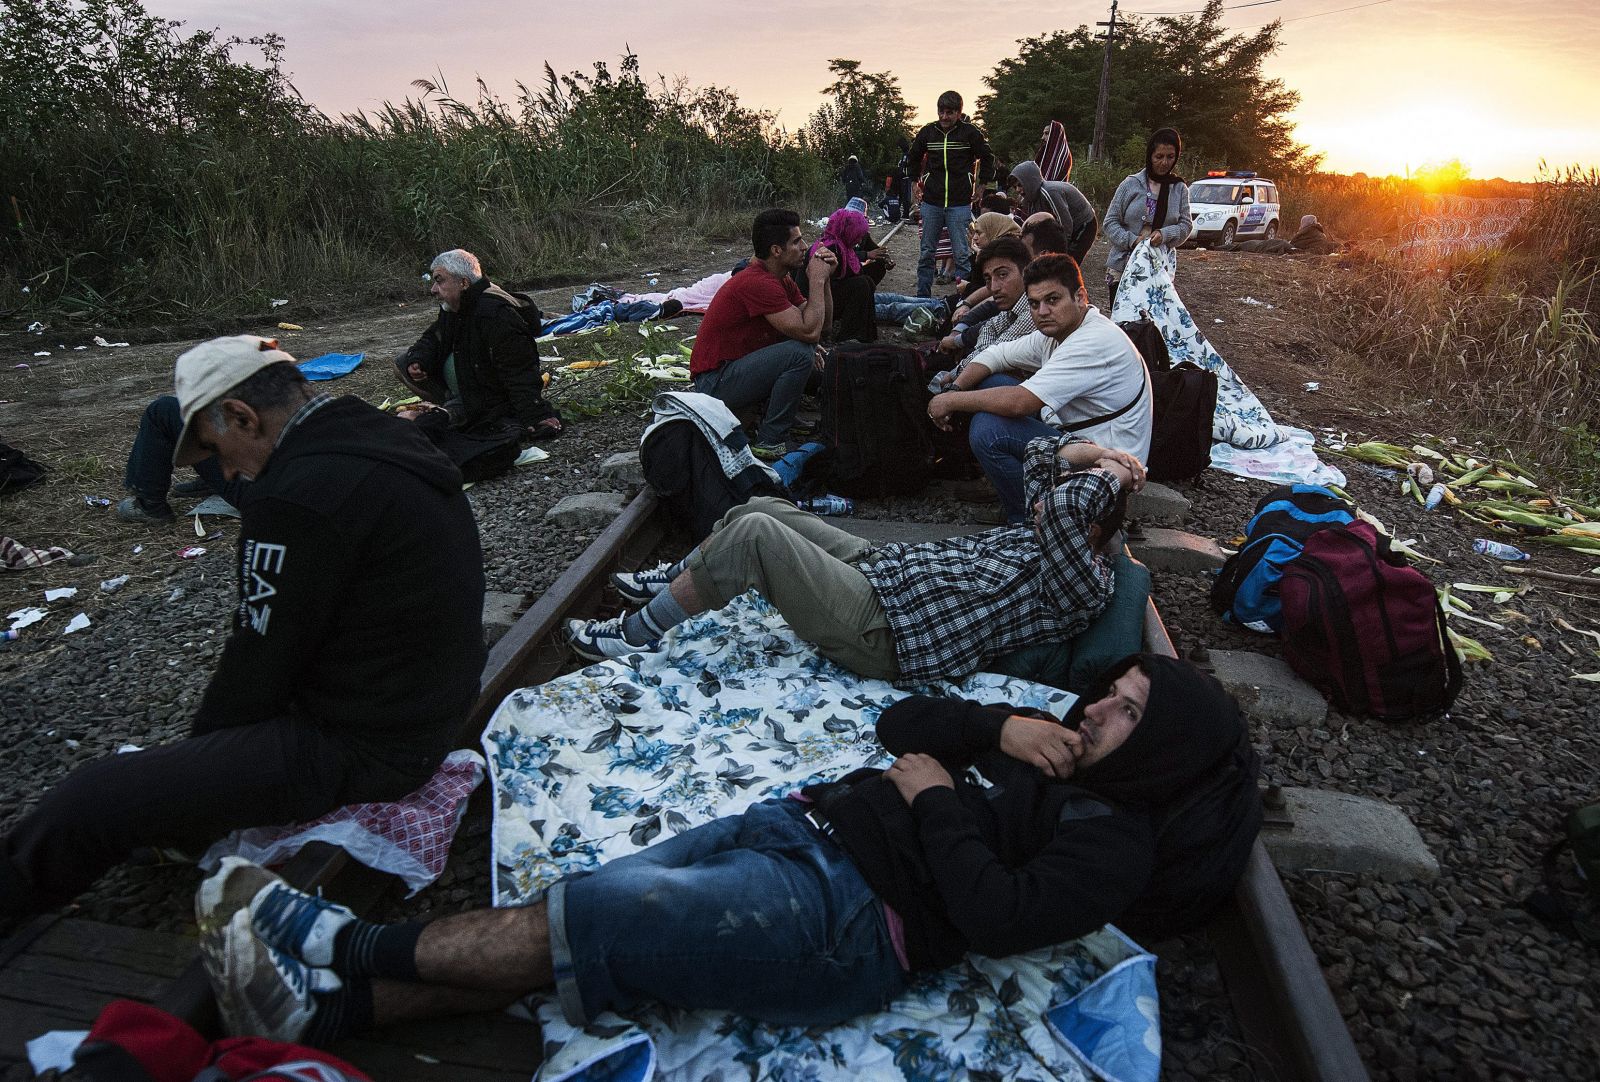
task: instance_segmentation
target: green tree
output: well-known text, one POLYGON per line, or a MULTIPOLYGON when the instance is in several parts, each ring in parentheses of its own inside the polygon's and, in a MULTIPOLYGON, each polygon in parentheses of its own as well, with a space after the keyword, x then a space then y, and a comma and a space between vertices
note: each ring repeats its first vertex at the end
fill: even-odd
POLYGON ((860 61, 837 58, 827 61, 835 80, 820 91, 830 98, 814 112, 802 133, 806 146, 834 168, 839 168, 851 154, 856 155, 870 176, 883 177, 900 158, 900 145, 914 112, 905 101, 897 77, 889 73, 862 72, 860 61))
MULTIPOLYGON (((1113 51, 1107 115, 1106 147, 1142 142, 1151 130, 1170 124, 1185 136, 1185 168, 1234 167, 1289 173, 1313 170, 1320 160, 1293 138, 1293 125, 1286 115, 1299 103, 1299 93, 1263 74, 1263 63, 1279 48, 1279 25, 1276 21, 1249 33, 1231 33, 1222 24, 1223 0, 1209 0, 1202 13, 1143 21, 1133 17, 1121 25, 1113 51)), ((984 80, 990 91, 978 100, 979 115, 1000 154, 1014 158, 1030 155, 1047 120, 1060 120, 1081 157, 1092 139, 1103 48, 1085 25, 1074 30, 1020 40, 1017 57, 1002 60, 984 80)))

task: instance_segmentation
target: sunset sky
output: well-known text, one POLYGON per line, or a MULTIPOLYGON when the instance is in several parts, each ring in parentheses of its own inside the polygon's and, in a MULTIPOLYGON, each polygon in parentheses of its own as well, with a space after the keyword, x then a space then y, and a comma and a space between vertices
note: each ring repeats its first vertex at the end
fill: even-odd
MULTIPOLYGON (((1015 53, 1015 39, 1103 20, 1109 4, 1015 0, 1002 5, 948 5, 966 17, 935 44, 927 31, 929 9, 915 4, 814 0, 798 5, 749 5, 718 0, 601 0, 589 3, 534 2, 446 7, 426 0, 343 0, 338 4, 292 0, 247 6, 221 0, 145 0, 150 13, 242 36, 274 31, 287 38, 287 67, 305 98, 333 114, 412 96, 411 79, 444 76, 455 93, 470 96, 476 74, 509 99, 517 79, 536 82, 546 59, 561 73, 617 57, 631 43, 645 71, 734 88, 747 105, 774 111, 791 130, 803 124, 828 80, 826 60, 838 56, 860 59, 868 70, 893 71, 925 121, 940 90, 957 88, 972 102, 998 59, 1015 53)), ((1600 78, 1593 59, 1600 50, 1600 4, 1525 0, 1275 0, 1228 12, 1228 25, 1242 31, 1281 17, 1283 46, 1267 70, 1302 93, 1297 137, 1327 156, 1325 168, 1385 175, 1457 158, 1478 178, 1532 179, 1542 158, 1554 165, 1600 165, 1600 78)), ((1161 13, 1197 10, 1196 3, 1131 0, 1122 11, 1161 13)))

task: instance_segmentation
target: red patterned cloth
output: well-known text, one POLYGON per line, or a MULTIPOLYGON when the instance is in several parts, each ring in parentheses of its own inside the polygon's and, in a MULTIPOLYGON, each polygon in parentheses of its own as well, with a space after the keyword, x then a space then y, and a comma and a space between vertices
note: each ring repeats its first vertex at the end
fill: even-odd
POLYGON ((361 863, 404 879, 412 895, 432 883, 442 872, 468 798, 484 777, 484 761, 475 751, 459 750, 450 754, 430 781, 401 801, 344 806, 310 823, 254 828, 235 832, 213 845, 200 860, 202 869, 213 871, 225 856, 237 855, 262 865, 281 864, 309 842, 321 841, 340 846, 361 863))
POLYGON ((71 558, 74 554, 70 550, 60 547, 52 547, 43 549, 29 547, 8 536, 0 536, 0 571, 17 571, 41 567, 54 561, 71 558))

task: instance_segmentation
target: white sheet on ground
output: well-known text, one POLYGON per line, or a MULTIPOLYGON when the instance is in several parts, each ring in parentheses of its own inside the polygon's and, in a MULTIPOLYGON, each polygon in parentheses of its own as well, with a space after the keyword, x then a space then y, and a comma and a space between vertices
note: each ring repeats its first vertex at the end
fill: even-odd
MULTIPOLYGON (((495 797, 493 896, 496 906, 528 904, 567 871, 590 869, 677 832, 861 766, 891 761, 874 736, 877 715, 908 692, 857 676, 822 658, 760 596, 749 592, 720 611, 692 619, 669 634, 660 651, 596 665, 506 698, 483 738, 495 797)), ((740 1077, 829 1079, 986 1077, 1082 1081, 1096 1074, 1124 1082, 1153 1082, 1160 1070, 1154 959, 1109 926, 1074 942, 999 961, 970 955, 962 964, 922 977, 885 1011, 840 1026, 803 1028, 764 1025, 727 1012, 644 1009, 625 1019, 607 1015, 584 1031, 567 1025, 553 1000, 538 997, 529 1004, 544 1026, 546 1061, 540 1079, 703 1079, 740 1063, 740 1077)), ((1012 678, 980 673, 959 685, 939 684, 922 690, 1063 712, 1073 702, 1070 693, 1012 678)))
POLYGON ((1212 466, 1237 475, 1281 483, 1303 483, 1342 486, 1346 481, 1341 471, 1317 458, 1311 432, 1275 423, 1266 408, 1205 337, 1177 294, 1167 260, 1146 242, 1135 247, 1122 276, 1111 316, 1116 323, 1134 322, 1147 315, 1162 333, 1172 362, 1189 361, 1218 375, 1218 396, 1213 428, 1212 466))

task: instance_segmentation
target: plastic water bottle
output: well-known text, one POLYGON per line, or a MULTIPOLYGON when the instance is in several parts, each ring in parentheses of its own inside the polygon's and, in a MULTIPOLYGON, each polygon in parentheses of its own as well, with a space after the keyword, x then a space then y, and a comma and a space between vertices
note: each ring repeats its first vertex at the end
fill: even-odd
POLYGON ((1435 510, 1444 499, 1447 487, 1442 481, 1432 485, 1425 499, 1425 509, 1429 511, 1435 510))
POLYGON ((852 499, 831 494, 800 501, 799 508, 819 515, 852 515, 855 505, 852 499))
POLYGON ((7 629, 0 632, 0 642, 11 641, 17 640, 20 636, 20 632, 13 629, 7 629))
POLYGON ((1514 546, 1493 540, 1480 538, 1473 541, 1473 547, 1475 552, 1505 561, 1527 561, 1531 559, 1530 555, 1514 546))

